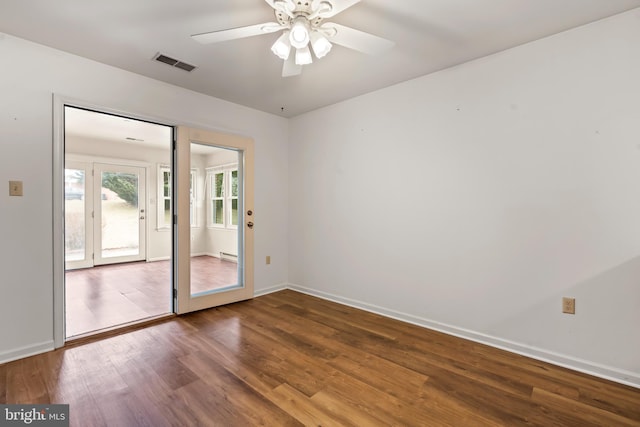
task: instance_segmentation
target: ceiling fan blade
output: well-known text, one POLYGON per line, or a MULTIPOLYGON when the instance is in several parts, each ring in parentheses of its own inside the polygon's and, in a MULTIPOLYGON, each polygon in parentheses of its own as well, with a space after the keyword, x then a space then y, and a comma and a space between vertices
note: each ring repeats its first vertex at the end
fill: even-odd
POLYGON ((249 37, 276 32, 284 28, 280 24, 272 22, 265 23, 230 29, 197 34, 190 36, 195 40, 204 44, 215 43, 230 40, 249 37))
POLYGON ((282 73, 282 77, 289 77, 299 75, 302 73, 302 66, 295 63, 295 54, 290 54, 288 59, 284 61, 282 73))
POLYGON ((358 30, 338 24, 332 23, 322 24, 321 29, 329 38, 330 42, 371 55, 376 55, 392 48, 396 44, 389 40, 358 30))
POLYGON ((356 4, 362 0, 314 0, 314 5, 313 10, 317 10, 318 5, 322 3, 327 3, 331 4, 330 10, 326 12, 322 11, 317 14, 324 19, 332 17, 356 4))

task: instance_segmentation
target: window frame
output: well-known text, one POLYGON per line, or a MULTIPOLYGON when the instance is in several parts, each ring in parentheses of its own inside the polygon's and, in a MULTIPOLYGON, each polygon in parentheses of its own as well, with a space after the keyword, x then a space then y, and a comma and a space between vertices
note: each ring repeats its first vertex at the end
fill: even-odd
POLYGON ((238 200, 239 193, 238 188, 234 197, 232 190, 232 176, 233 172, 239 173, 238 163, 210 167, 206 168, 207 205, 206 209, 207 227, 214 229, 237 229, 238 224, 232 224, 233 216, 232 210, 233 206, 233 200, 238 200), (216 201, 222 201, 222 223, 218 223, 214 222, 214 214, 213 203, 216 201), (216 187, 215 182, 215 176, 222 173, 222 192, 221 196, 215 196, 216 187))
MULTIPOLYGON (((167 231, 171 229, 171 220, 170 218, 168 225, 165 220, 165 202, 169 200, 169 208, 171 212, 171 166, 164 164, 158 164, 157 183, 158 196, 157 199, 157 206, 156 229, 159 231, 167 231), (168 173, 168 195, 165 195, 164 189, 165 181, 165 173, 168 173)), ((190 221, 191 227, 197 227, 197 212, 196 205, 198 191, 197 190, 197 178, 198 172, 197 168, 192 168, 190 172, 191 179, 190 200, 190 221)))

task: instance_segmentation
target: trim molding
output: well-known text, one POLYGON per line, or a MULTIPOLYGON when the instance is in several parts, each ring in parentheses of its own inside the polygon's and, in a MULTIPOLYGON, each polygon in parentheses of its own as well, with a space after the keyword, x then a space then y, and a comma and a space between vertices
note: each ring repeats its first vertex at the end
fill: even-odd
POLYGON ((283 290, 288 289, 293 289, 290 284, 286 283, 284 283, 277 285, 273 286, 263 289, 254 290, 254 298, 257 297, 266 295, 283 290))
MULTIPOLYGON (((558 353, 489 335, 401 312, 371 304, 294 284, 290 283, 283 288, 289 289, 316 297, 402 321, 422 327, 479 343, 566 368, 640 389, 640 373, 631 372, 558 353)), ((281 289, 268 288, 274 292, 281 289)))
POLYGON ((2 364, 43 353, 51 351, 55 349, 53 340, 48 341, 37 344, 27 346, 11 350, 0 354, 0 364, 2 364))
POLYGON ((171 260, 171 257, 169 256, 164 256, 160 257, 153 257, 148 259, 147 262, 155 262, 171 260))

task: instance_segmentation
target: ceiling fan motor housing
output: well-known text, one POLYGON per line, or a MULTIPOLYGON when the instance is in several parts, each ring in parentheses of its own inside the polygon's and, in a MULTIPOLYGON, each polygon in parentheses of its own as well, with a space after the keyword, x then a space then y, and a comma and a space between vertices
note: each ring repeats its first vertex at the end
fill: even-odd
POLYGON ((302 17, 307 19, 311 28, 319 26, 323 18, 319 15, 330 12, 333 8, 332 4, 326 0, 320 2, 309 0, 279 0, 274 2, 275 10, 275 16, 278 23, 282 26, 291 27, 296 19, 302 17))

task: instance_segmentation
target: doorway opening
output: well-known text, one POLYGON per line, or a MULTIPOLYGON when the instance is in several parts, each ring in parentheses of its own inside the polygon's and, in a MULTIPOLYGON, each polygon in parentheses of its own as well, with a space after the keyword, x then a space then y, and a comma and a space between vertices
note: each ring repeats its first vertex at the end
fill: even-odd
POLYGON ((172 183, 165 181, 163 171, 171 170, 172 158, 173 127, 65 105, 64 110, 64 192, 65 338, 69 339, 168 314, 173 313, 172 248, 172 227, 165 215, 167 206, 170 214, 172 183))
POLYGON ((153 119, 138 119, 121 112, 105 113, 81 102, 54 95, 54 208, 53 212, 54 256, 54 343, 57 349, 64 346, 66 341, 159 318, 222 305, 253 297, 253 228, 254 144, 251 138, 173 124, 163 124, 153 119))

